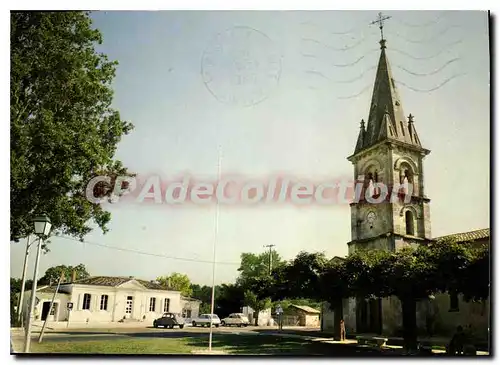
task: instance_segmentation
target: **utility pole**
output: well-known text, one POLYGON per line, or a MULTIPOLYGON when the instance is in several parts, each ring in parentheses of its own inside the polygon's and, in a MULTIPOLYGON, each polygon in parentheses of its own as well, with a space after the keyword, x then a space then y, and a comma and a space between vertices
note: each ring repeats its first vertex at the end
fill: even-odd
POLYGON ((265 248, 269 248, 269 273, 271 276, 272 270, 272 248, 276 246, 272 244, 269 245, 264 245, 265 248))
POLYGON ((31 238, 32 237, 28 234, 25 254, 23 271, 22 278, 21 290, 19 298, 18 306, 17 311, 17 318, 18 322, 21 322, 22 317, 22 313, 24 305, 24 296, 26 280, 27 269, 29 256, 29 252, 31 244, 30 242, 31 238))

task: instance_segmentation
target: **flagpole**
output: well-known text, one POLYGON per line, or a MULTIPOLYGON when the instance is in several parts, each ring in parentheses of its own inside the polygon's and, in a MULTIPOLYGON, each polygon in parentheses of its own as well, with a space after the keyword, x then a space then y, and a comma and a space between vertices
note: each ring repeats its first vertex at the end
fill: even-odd
MULTIPOLYGON (((216 206, 215 221, 214 234, 213 251, 212 274, 212 282, 211 305, 211 317, 210 321, 209 344, 209 352, 213 351, 212 350, 213 324, 214 307, 215 287, 215 273, 216 251, 216 246, 218 237, 219 215, 219 202, 216 196, 216 206)), ((218 170, 217 179, 218 179, 217 183, 219 183, 221 178, 221 147, 219 144, 218 149, 218 170)))

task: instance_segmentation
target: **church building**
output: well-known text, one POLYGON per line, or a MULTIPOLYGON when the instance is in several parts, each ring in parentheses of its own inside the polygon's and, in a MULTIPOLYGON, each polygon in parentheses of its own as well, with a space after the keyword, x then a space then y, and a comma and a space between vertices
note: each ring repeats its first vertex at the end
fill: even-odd
MULTIPOLYGON (((348 244, 348 252, 351 253, 359 249, 380 249, 394 251, 439 239, 431 236, 430 199, 425 193, 423 161, 430 151, 423 146, 416 129, 414 117, 410 114, 406 117, 390 67, 386 51, 386 41, 382 34, 380 55, 367 123, 362 120, 354 153, 347 159, 353 164, 355 180, 364 184, 359 197, 351 205, 351 240, 348 244)), ((458 303, 451 303, 448 294, 439 294, 434 298, 417 303, 417 325, 422 333, 446 336, 452 334, 458 325, 468 328, 478 337, 484 339, 488 338, 489 314, 489 300, 485 303, 467 303, 458 298, 458 303)), ((344 300, 342 316, 348 333, 367 333, 400 336, 402 328, 401 304, 396 297, 365 300, 352 298, 344 300)), ((489 245, 490 237, 489 229, 451 235, 456 241, 489 245)), ((335 326, 333 313, 326 303, 323 309, 321 326, 323 331, 333 331, 335 326)))

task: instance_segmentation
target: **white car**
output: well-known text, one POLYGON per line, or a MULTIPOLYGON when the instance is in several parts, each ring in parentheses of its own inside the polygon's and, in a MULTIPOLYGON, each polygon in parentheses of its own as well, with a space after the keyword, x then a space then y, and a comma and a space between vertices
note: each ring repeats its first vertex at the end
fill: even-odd
POLYGON ((220 322, 222 326, 238 326, 240 327, 245 326, 245 327, 249 325, 250 323, 247 316, 246 316, 242 313, 235 313, 231 314, 220 322))
POLYGON ((200 326, 210 326, 211 321, 212 323, 215 327, 219 327, 221 323, 220 319, 215 313, 211 319, 212 314, 203 314, 198 317, 192 320, 192 323, 191 321, 193 327, 200 326))

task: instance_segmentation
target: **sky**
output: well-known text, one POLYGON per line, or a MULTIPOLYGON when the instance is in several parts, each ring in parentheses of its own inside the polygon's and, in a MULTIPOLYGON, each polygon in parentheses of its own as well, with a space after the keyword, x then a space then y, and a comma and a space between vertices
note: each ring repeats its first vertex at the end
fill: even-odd
MULTIPOLYGON (((321 181, 353 176, 353 168, 346 158, 353 153, 361 119, 367 119, 378 57, 380 33, 378 27, 369 23, 378 17, 375 11, 214 11, 110 12, 93 13, 94 26, 102 32, 104 41, 97 49, 119 62, 113 87, 115 91, 114 107, 119 110, 122 118, 134 123, 135 129, 121 140, 116 157, 140 176, 160 175, 166 180, 188 174, 202 180, 217 178, 220 149, 220 173, 262 180, 278 175, 321 181), (242 79, 233 71, 239 67, 256 68, 242 79)), ((432 151, 424 161, 425 192, 431 200, 432 237, 489 227, 490 131, 488 21, 487 12, 440 12, 392 11, 384 29, 388 56, 406 115, 412 113, 422 146, 432 151)), ((241 252, 262 253, 270 243, 284 259, 291 259, 301 251, 324 252, 329 256, 346 256, 351 233, 348 204, 330 206, 281 204, 262 204, 251 206, 220 206, 216 236, 216 205, 118 204, 107 206, 113 215, 109 233, 104 235, 97 229, 87 236, 85 244, 62 238, 51 238, 50 252, 40 258, 40 273, 52 266, 84 264, 92 275, 133 276, 147 280, 175 272, 186 273, 194 283, 211 285, 213 250, 216 241, 215 283, 235 281, 241 252)), ((26 242, 11 245, 11 277, 21 277, 26 242)), ((28 269, 32 273, 35 255, 31 255, 28 269)))

